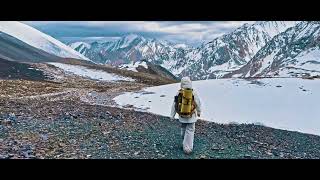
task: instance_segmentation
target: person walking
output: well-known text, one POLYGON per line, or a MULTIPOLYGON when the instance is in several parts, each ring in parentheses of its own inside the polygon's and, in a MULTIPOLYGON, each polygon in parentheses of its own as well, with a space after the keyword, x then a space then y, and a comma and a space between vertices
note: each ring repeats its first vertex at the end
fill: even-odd
POLYGON ((183 144, 183 151, 187 154, 191 154, 193 150, 193 146, 195 129, 195 124, 197 120, 197 117, 200 117, 201 111, 201 104, 199 96, 197 94, 192 87, 192 82, 189 77, 183 77, 181 80, 181 88, 178 92, 174 99, 174 100, 171 111, 171 119, 174 119, 176 114, 180 115, 179 116, 179 121, 181 124, 181 135, 183 139, 182 146, 183 144))

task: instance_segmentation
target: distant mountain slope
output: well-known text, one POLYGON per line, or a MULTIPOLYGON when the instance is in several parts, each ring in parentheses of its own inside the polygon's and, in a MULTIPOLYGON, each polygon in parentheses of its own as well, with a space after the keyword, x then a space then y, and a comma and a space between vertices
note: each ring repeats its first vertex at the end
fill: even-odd
POLYGON ((245 65, 262 47, 276 35, 284 31, 288 28, 293 26, 297 23, 295 22, 267 21, 263 21, 251 25, 245 24, 234 31, 217 38, 210 42, 202 45, 199 47, 187 53, 184 59, 180 59, 175 68, 176 69, 182 68, 176 73, 180 76, 189 76, 195 79, 206 79, 219 78, 226 74, 238 69, 245 65))
POLYGON ((120 69, 124 69, 136 72, 142 72, 160 76, 165 77, 169 79, 175 80, 179 80, 179 78, 178 78, 165 68, 159 65, 154 64, 145 60, 140 60, 142 61, 133 62, 128 64, 124 64, 119 66, 120 69))
POLYGON ((97 63, 116 65, 127 64, 138 61, 144 59, 154 64, 161 65, 168 69, 171 65, 175 63, 179 52, 189 48, 186 44, 174 44, 164 41, 154 39, 146 38, 142 36, 134 34, 129 34, 120 38, 119 40, 101 43, 99 42, 94 42, 89 44, 84 42, 77 42, 69 44, 69 46, 91 59, 97 63))
POLYGON ((320 22, 300 22, 300 23, 284 32, 277 35, 262 48, 257 53, 244 67, 230 74, 225 77, 252 77, 269 76, 290 77, 313 76, 320 75, 320 22))

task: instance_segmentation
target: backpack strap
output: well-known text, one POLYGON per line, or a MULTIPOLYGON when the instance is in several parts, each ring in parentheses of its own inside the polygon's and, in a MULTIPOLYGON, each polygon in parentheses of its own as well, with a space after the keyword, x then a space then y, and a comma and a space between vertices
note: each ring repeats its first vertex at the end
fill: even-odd
POLYGON ((197 104, 195 102, 194 95, 192 95, 192 111, 191 109, 192 114, 193 114, 197 106, 197 104))
POLYGON ((178 95, 175 96, 175 107, 176 111, 180 116, 180 103, 182 102, 178 102, 182 100, 182 89, 181 89, 178 91, 178 95))

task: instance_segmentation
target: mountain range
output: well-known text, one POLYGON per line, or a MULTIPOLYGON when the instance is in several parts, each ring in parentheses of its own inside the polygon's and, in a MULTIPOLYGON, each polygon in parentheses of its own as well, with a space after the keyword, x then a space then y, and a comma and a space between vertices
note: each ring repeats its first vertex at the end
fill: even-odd
POLYGON ((184 44, 176 44, 170 43, 166 41, 161 41, 156 39, 146 38, 142 36, 135 34, 128 34, 115 41, 103 42, 91 42, 93 43, 79 42, 71 43, 68 45, 85 56, 93 60, 97 63, 106 64, 117 65, 129 63, 139 61, 145 59, 156 64, 163 65, 168 61, 178 59, 179 52, 187 50, 188 46, 184 44))
POLYGON ((317 75, 319 70, 318 56, 319 38, 318 30, 319 26, 319 22, 277 21, 262 21, 252 24, 245 24, 231 32, 212 40, 197 47, 189 47, 185 45, 178 45, 154 39, 148 39, 135 34, 131 34, 124 36, 116 41, 101 43, 95 42, 90 44, 82 42, 71 43, 70 46, 85 56, 96 62, 111 64, 116 66, 124 64, 129 64, 143 60, 162 66, 178 77, 189 76, 194 80, 233 77, 271 76, 290 77, 317 75), (265 69, 265 62, 271 63, 269 68, 265 69), (272 53, 272 63, 270 60, 272 53), (262 70, 257 70, 262 67, 262 70))

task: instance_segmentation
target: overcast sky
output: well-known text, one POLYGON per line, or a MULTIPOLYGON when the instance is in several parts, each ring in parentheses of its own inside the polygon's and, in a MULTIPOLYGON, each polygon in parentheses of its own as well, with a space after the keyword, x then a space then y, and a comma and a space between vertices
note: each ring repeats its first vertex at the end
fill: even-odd
POLYGON ((22 21, 25 23, 64 42, 69 41, 100 39, 115 39, 126 34, 133 33, 148 37, 171 41, 177 43, 184 43, 195 46, 201 44, 199 43, 210 41, 216 37, 232 31, 245 23, 255 23, 252 21, 22 21))

